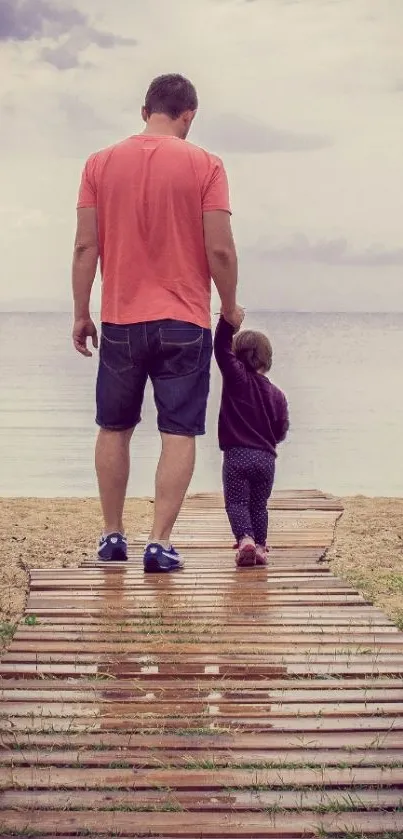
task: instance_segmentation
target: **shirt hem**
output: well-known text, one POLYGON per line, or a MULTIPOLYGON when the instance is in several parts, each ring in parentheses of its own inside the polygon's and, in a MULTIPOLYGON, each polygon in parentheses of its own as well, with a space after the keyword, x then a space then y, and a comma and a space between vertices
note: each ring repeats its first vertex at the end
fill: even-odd
POLYGON ((106 311, 101 311, 101 322, 111 323, 118 325, 133 325, 141 323, 150 323, 158 321, 167 320, 181 321, 190 323, 205 329, 211 330, 211 319, 210 314, 207 318, 196 316, 190 312, 186 313, 173 313, 164 312, 153 314, 145 313, 134 316, 129 316, 117 317, 106 311))
POLYGON ((264 451, 273 455, 276 459, 277 455, 277 451, 268 445, 266 446, 258 446, 251 443, 247 443, 238 441, 238 442, 225 445, 220 443, 219 446, 220 450, 224 453, 230 449, 239 448, 244 448, 259 451, 264 451))

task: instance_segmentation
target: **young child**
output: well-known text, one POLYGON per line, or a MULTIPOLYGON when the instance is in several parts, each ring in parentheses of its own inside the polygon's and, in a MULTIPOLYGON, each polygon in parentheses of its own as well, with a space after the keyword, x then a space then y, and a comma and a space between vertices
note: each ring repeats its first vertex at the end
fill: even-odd
POLYGON ((259 332, 244 330, 234 336, 234 328, 221 316, 216 330, 214 344, 215 356, 223 377, 223 384, 218 433, 220 449, 224 452, 223 461, 223 481, 226 512, 237 544, 236 562, 238 566, 267 565, 267 551, 266 544, 268 524, 267 503, 272 491, 275 471, 276 445, 285 439, 289 426, 288 409, 286 397, 266 376, 272 365, 272 347, 267 337, 259 332))

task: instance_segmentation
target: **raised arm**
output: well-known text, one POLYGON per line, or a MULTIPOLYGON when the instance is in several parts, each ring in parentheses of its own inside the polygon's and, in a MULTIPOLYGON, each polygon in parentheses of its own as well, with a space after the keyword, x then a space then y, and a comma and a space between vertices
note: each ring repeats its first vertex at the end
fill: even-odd
POLYGON ((235 331, 234 327, 230 324, 221 316, 216 329, 214 343, 214 351, 217 363, 222 373, 224 380, 233 382, 235 384, 240 381, 244 381, 247 375, 244 366, 236 357, 232 348, 233 338, 235 331))
POLYGON ((230 323, 236 309, 236 295, 238 271, 236 250, 232 234, 230 217, 227 212, 217 210, 203 213, 204 234, 206 254, 211 275, 221 300, 222 313, 230 323))
POLYGON ((227 176, 222 162, 219 158, 211 157, 211 168, 202 192, 202 203, 205 249, 211 277, 215 284, 221 300, 222 311, 228 322, 238 329, 242 321, 241 314, 236 303, 236 295, 238 275, 237 255, 231 227, 231 213, 229 199, 229 190, 227 176))

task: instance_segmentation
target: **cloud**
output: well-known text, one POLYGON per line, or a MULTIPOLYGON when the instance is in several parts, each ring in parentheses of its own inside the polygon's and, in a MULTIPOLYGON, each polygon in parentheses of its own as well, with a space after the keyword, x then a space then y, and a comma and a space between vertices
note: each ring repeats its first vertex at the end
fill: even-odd
POLYGON ((261 154, 280 151, 287 152, 312 151, 324 148, 332 144, 329 138, 317 135, 307 134, 274 128, 262 122, 230 113, 224 113, 208 120, 200 118, 195 131, 198 140, 203 144, 220 152, 248 154, 261 154))
POLYGON ((63 115, 69 124, 74 126, 85 132, 92 131, 110 131, 114 126, 112 122, 96 112, 91 105, 68 93, 62 93, 58 99, 58 103, 63 115))
POLYGON ((118 46, 134 46, 138 42, 134 39, 99 30, 91 25, 87 16, 75 8, 57 4, 49 0, 0 0, 0 41, 19 42, 50 40, 54 43, 50 46, 44 46, 41 52, 42 60, 51 64, 60 70, 67 70, 78 66, 81 52, 93 43, 101 49, 108 49, 118 46))
POLYGON ((49 35, 57 36, 69 30, 74 26, 86 26, 86 17, 74 8, 55 6, 46 0, 0 0, 0 40, 5 41, 9 40, 24 41, 49 35))
POLYGON ((49 48, 47 47, 42 50, 41 55, 42 60, 52 65, 57 69, 61 71, 65 71, 76 67, 80 64, 78 52, 71 48, 70 42, 54 48, 49 48))
POLYGON ((403 248, 394 248, 388 249, 382 246, 374 245, 359 251, 352 249, 345 238, 322 239, 314 243, 310 242, 307 237, 301 234, 296 236, 288 243, 277 245, 266 244, 260 240, 255 249, 248 249, 251 254, 255 252, 258 257, 282 262, 318 263, 334 266, 348 266, 377 267, 398 266, 403 264, 403 248))
POLYGON ((23 87, 7 94, 3 101, 0 94, 0 118, 2 129, 0 133, 0 151, 13 157, 18 154, 25 156, 38 154, 48 156, 53 159, 55 155, 84 159, 91 151, 106 146, 120 138, 119 125, 108 107, 100 105, 86 96, 82 98, 77 96, 74 88, 58 90, 58 86, 51 86, 35 98, 29 97, 23 87))

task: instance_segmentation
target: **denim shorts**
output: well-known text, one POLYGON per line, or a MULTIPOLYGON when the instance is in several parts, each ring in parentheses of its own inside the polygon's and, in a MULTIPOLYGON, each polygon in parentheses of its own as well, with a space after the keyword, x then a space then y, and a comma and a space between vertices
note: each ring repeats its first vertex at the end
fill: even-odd
POLYGON ((140 421, 145 388, 148 377, 152 382, 158 419, 158 427, 161 432, 192 437, 205 433, 206 411, 210 380, 210 367, 212 352, 212 338, 211 331, 191 323, 174 320, 159 321, 125 325, 102 323, 99 366, 96 390, 97 410, 96 423, 103 428, 111 430, 125 430, 135 427, 140 421))

